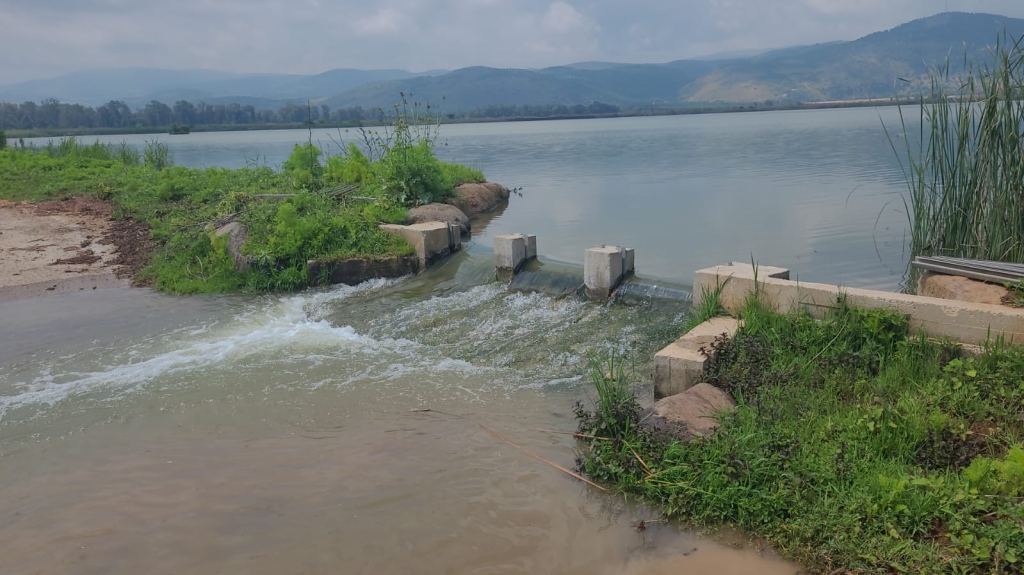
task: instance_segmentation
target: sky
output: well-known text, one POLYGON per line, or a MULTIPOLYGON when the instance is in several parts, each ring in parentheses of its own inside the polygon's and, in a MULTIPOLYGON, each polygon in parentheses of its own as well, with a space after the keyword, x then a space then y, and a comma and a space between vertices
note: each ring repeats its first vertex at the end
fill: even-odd
POLYGON ((594 60, 622 62, 658 62, 855 38, 946 10, 993 13, 1024 18, 1024 0, 659 0, 36 0, 0 0, 0 26, 4 40, 0 55, 0 85, 94 68, 139 67, 178 69, 209 69, 237 72, 319 73, 333 68, 432 70, 477 65, 530 68, 594 60))

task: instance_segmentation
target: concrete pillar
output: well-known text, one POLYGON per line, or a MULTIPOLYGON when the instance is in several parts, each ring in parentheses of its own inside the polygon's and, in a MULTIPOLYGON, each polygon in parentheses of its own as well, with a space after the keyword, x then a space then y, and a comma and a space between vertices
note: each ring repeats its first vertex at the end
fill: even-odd
POLYGON ((536 236, 523 234, 510 234, 508 235, 495 236, 494 240, 495 262, 499 278, 504 281, 510 281, 515 274, 528 261, 537 257, 536 236))
POLYGON ((584 261, 584 280, 587 297, 596 300, 607 300, 625 277, 634 272, 635 258, 635 250, 613 246, 600 246, 586 250, 584 261))

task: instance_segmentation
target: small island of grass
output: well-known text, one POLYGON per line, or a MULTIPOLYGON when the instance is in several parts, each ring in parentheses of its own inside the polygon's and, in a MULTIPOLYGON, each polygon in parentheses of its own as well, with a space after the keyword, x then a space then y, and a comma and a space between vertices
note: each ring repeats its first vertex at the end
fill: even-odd
POLYGON ((31 202, 87 196, 110 202, 114 218, 144 223, 150 233, 138 241, 151 248, 151 261, 135 275, 136 281, 167 292, 186 294, 300 289, 308 285, 306 264, 310 259, 377 258, 412 254, 414 249, 404 240, 380 230, 381 223, 405 223, 409 207, 448 200, 460 184, 485 181, 481 171, 439 161, 433 151, 437 125, 420 123, 406 113, 396 113, 393 125, 385 129, 365 132, 364 148, 351 144, 343 154, 327 157, 312 143, 297 145, 279 170, 263 167, 201 169, 176 166, 165 144, 149 142, 142 151, 128 145, 84 144, 72 137, 42 147, 10 146, 0 150, 0 200, 31 202), (216 223, 233 220, 245 226, 247 237, 243 248, 246 265, 239 266, 228 248, 228 238, 212 233, 216 223))

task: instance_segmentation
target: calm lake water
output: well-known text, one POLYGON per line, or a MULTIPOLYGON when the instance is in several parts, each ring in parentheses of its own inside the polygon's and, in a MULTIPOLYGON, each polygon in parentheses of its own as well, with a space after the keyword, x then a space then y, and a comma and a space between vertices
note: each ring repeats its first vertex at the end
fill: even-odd
MULTIPOLYGON (((489 235, 522 232, 538 234, 539 253, 557 260, 581 264, 585 248, 603 244, 635 247, 639 273, 689 285, 695 270, 726 261, 750 261, 752 257, 764 264, 790 268, 799 280, 898 290, 909 258, 904 249, 907 220, 901 197, 907 185, 882 125, 899 126, 897 108, 861 108, 851 109, 442 126, 437 153, 443 159, 481 168, 490 180, 524 190, 503 215, 491 224, 481 242, 490 246, 489 235)), ((155 137, 169 145, 179 165, 237 167, 252 163, 280 166, 295 144, 308 141, 306 130, 285 131, 202 133, 179 136, 108 136, 100 140, 141 145, 155 137)), ((328 151, 338 152, 338 143, 359 140, 355 131, 313 131, 313 141, 328 151)))
MULTIPOLYGON (((749 260, 789 267, 802 279, 897 288, 905 266, 899 196, 903 180, 874 110, 859 110, 454 126, 442 127, 441 158, 482 167, 491 179, 524 190, 502 214, 477 226, 466 251, 418 277, 283 295, 182 298, 140 290, 108 290, 0 304, 0 573, 212 573, 691 574, 794 574, 798 569, 734 533, 699 536, 676 523, 654 524, 638 534, 635 524, 658 517, 657 511, 593 490, 491 436, 481 424, 568 468, 577 457, 573 438, 541 430, 573 430, 572 404, 589 400, 585 376, 590 356, 607 349, 631 354, 643 401, 650 401, 651 357, 676 335, 689 306, 685 299, 642 299, 629 305, 606 306, 511 290, 492 281, 491 237, 518 230, 537 234, 542 255, 576 265, 589 245, 618 243, 635 247, 640 274, 685 285, 695 269, 726 260, 749 260)), ((306 132, 242 132, 164 137, 182 165, 238 166, 255 158, 277 165, 306 132)))

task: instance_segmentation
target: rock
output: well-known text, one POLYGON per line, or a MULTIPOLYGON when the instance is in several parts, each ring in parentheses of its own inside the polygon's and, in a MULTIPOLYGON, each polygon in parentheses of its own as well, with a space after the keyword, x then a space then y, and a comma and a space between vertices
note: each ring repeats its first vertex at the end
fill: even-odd
POLYGON ((407 224, 414 224, 430 222, 447 222, 459 226, 462 236, 468 236, 471 228, 469 218, 457 206, 449 204, 433 203, 416 207, 409 210, 407 224))
POLYGON ((249 266, 248 256, 243 253, 243 248, 248 236, 248 230, 246 226, 240 222, 236 221, 231 221, 215 229, 213 233, 217 237, 222 237, 227 236, 227 251, 234 261, 236 269, 243 272, 247 270, 249 266))
POLYGON ((918 281, 918 295, 937 298, 984 304, 1001 305, 1003 300, 1008 295, 1009 290, 1002 286, 987 283, 963 277, 925 272, 918 281))
POLYGON ((487 182, 480 184, 465 184, 458 186, 455 190, 455 197, 449 199, 448 203, 458 207, 467 217, 473 217, 474 215, 491 211, 507 202, 510 195, 510 190, 499 184, 487 182))
POLYGON ((682 393, 659 400, 653 407, 644 424, 648 427, 667 432, 680 438, 690 440, 709 435, 720 426, 716 417, 725 412, 731 412, 736 404, 729 394, 707 383, 701 383, 682 393))

